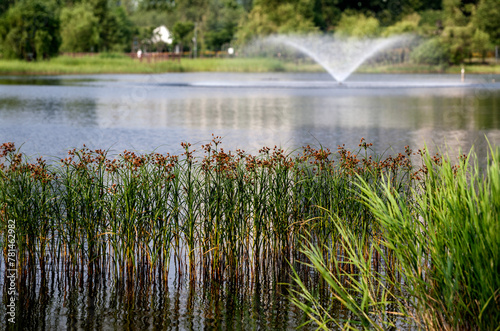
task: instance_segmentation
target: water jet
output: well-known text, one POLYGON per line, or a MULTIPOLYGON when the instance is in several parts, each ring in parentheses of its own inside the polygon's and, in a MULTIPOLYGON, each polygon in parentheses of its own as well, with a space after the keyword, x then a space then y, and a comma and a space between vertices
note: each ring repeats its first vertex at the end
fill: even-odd
POLYGON ((369 38, 339 37, 331 35, 276 35, 268 37, 265 41, 276 44, 283 44, 293 48, 310 57, 319 64, 336 80, 341 83, 347 79, 361 64, 381 51, 389 49, 411 38, 407 35, 402 35, 384 38, 369 38))

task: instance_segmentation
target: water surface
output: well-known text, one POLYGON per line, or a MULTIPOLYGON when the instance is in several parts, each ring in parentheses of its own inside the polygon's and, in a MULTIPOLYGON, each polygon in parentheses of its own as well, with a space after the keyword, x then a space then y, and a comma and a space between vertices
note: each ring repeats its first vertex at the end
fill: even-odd
POLYGON ((499 76, 468 76, 465 84, 460 83, 459 75, 354 75, 341 87, 328 74, 235 74, 207 73, 200 74, 65 76, 40 78, 20 77, 1 77, 0 82, 10 81, 11 85, 0 85, 0 141, 14 141, 25 153, 60 156, 69 148, 86 146, 116 150, 133 149, 144 151, 158 150, 164 152, 180 152, 180 142, 202 143, 209 140, 212 133, 222 136, 226 147, 256 150, 265 145, 277 145, 290 149, 312 144, 335 148, 339 143, 355 149, 360 138, 364 137, 382 151, 391 146, 397 149, 407 145, 417 149, 426 144, 469 149, 474 143, 479 151, 485 150, 485 135, 493 143, 500 143, 500 89, 499 76))

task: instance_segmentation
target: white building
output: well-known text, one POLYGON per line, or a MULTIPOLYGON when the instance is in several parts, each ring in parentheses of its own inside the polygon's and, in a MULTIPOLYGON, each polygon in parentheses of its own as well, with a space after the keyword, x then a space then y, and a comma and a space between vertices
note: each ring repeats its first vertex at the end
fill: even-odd
POLYGON ((151 40, 153 44, 154 43, 163 42, 167 44, 172 44, 173 40, 170 31, 163 25, 158 27, 153 30, 153 36, 151 40))

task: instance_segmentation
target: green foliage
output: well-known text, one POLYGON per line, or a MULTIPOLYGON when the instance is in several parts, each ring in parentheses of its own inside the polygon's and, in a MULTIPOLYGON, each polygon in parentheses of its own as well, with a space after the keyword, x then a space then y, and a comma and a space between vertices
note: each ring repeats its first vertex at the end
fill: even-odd
MULTIPOLYGON (((400 180, 406 178, 410 153, 397 158, 368 157, 368 144, 364 143, 360 157, 340 147, 336 155, 326 149, 305 146, 302 154, 288 153, 276 146, 273 150, 264 146, 256 156, 238 150, 235 154, 221 149, 219 137, 214 137, 212 141, 202 146, 202 154, 195 154, 190 144, 182 143, 183 155, 176 155, 152 153, 142 155, 127 151, 112 159, 102 150, 77 149, 70 150, 67 157, 48 166, 41 158, 34 163, 16 151, 13 142, 0 145, 0 206, 0 238, 2 240, 7 221, 15 218, 21 235, 17 237, 20 257, 38 254, 45 256, 37 248, 45 244, 48 238, 52 239, 51 251, 64 246, 72 263, 90 264, 109 257, 116 269, 125 261, 131 272, 137 271, 146 253, 148 257, 166 255, 174 256, 177 263, 188 260, 191 266, 203 264, 207 266, 206 275, 212 279, 225 280, 234 275, 246 263, 258 263, 260 259, 272 261, 272 256, 288 260, 305 231, 313 231, 317 239, 324 240, 335 229, 325 216, 326 212, 314 206, 321 205, 327 210, 335 210, 351 223, 352 228, 366 227, 371 217, 357 197, 360 193, 352 184, 357 174, 371 181, 376 179, 382 171, 391 173, 400 180)), ((161 271, 161 260, 152 259, 148 264, 149 271, 161 271)), ((24 264, 28 269, 35 265, 24 264)))
POLYGON ((474 1, 448 0, 443 0, 443 10, 445 17, 445 25, 450 26, 465 26, 469 23, 472 16, 475 10, 474 1))
POLYGON ((89 4, 92 8, 94 15, 99 19, 99 23, 101 23, 105 21, 108 15, 109 10, 108 1, 106 0, 81 0, 84 2, 89 4))
POLYGON ((471 24, 465 26, 449 26, 445 28, 442 34, 443 42, 449 45, 450 55, 450 59, 452 63, 456 64, 460 64, 464 62, 464 60, 471 57, 471 47, 473 34, 474 30, 471 24))
POLYGON ((472 51, 481 53, 484 62, 485 55, 486 57, 486 53, 491 47, 490 36, 485 32, 479 29, 477 29, 472 37, 472 41, 471 45, 472 51))
POLYGON ((380 32, 380 26, 379 22, 376 18, 372 17, 368 17, 361 13, 355 13, 349 12, 347 13, 343 13, 339 22, 335 30, 335 34, 345 37, 356 37, 360 38, 367 37, 372 37, 377 36, 380 32))
POLYGON ((8 10, 10 6, 12 6, 15 2, 15 0, 0 0, 0 16, 8 10))
POLYGON ((498 0, 481 0, 478 5, 477 10, 475 14, 474 21, 475 25, 483 31, 489 34, 492 42, 496 45, 500 45, 500 5, 498 0))
POLYGON ((182 51, 185 46, 189 46, 191 44, 195 26, 193 22, 188 21, 184 22, 178 21, 180 22, 176 22, 172 29, 173 40, 174 44, 179 44, 182 51))
POLYGON ((419 30, 419 24, 421 17, 416 13, 407 16, 400 21, 391 26, 387 27, 381 35, 386 36, 409 33, 417 33, 419 30))
MULTIPOLYGON (((138 41, 142 48, 152 51, 165 49, 151 44, 151 30, 163 24, 172 31, 176 24, 196 23, 198 44, 202 49, 219 50, 232 43, 243 45, 257 37, 278 33, 287 34, 291 33, 334 32, 343 36, 365 37, 384 36, 407 33, 415 33, 429 37, 442 36, 442 42, 448 44, 452 63, 461 63, 474 52, 486 55, 489 47, 500 44, 500 7, 497 0, 446 0, 442 2, 429 0, 368 0, 359 2, 343 0, 180 0, 126 0, 120 1, 98 0, 18 0, 0 0, 0 50, 4 57, 46 57, 57 54, 61 39, 63 51, 83 51, 112 52, 129 51, 134 40, 138 41), (27 9, 38 5, 46 8, 36 12, 38 16, 48 15, 52 17, 52 28, 47 26, 46 32, 27 32, 31 30, 46 28, 18 22, 28 22, 26 15, 33 15, 34 11, 27 9), (58 17, 62 20, 62 27, 59 34, 57 26, 58 17), (26 8, 21 16, 20 6, 26 8), (16 20, 12 15, 24 17, 16 20), (486 34, 490 37, 488 44, 486 34)), ((176 38, 175 43, 187 48, 192 47, 193 30, 176 38)), ((184 29, 177 24, 178 33, 184 29)))
POLYGON ((310 262, 306 264, 324 280, 330 299, 324 297, 320 299, 307 288, 298 273, 293 274, 298 288, 293 292, 292 301, 323 329, 327 330, 334 324, 343 329, 363 327, 378 330, 390 328, 405 328, 403 323, 407 323, 410 329, 443 329, 458 330, 466 329, 495 330, 500 323, 500 221, 500 150, 492 150, 485 171, 480 173, 477 164, 477 157, 471 153, 461 158, 460 164, 452 165, 449 158, 431 157, 427 150, 423 157, 422 180, 414 186, 407 182, 407 190, 393 184, 390 176, 376 183, 360 178, 355 186, 362 191, 361 199, 375 217, 370 231, 363 229, 352 229, 347 221, 335 213, 330 214, 339 236, 324 244, 318 244, 306 238, 302 251, 310 262), (353 314, 353 318, 345 319, 335 316, 339 303, 353 314))
POLYGON ((223 45, 228 43, 232 40, 233 36, 233 31, 230 29, 222 29, 218 31, 208 31, 205 35, 205 43, 208 50, 212 50, 217 51, 221 50, 223 45))
POLYGON ((411 60, 416 63, 420 64, 439 65, 447 65, 449 62, 449 50, 447 49, 447 45, 442 42, 440 38, 432 38, 420 44, 417 48, 412 51, 411 56, 411 60))
POLYGON ((89 52, 97 50, 100 41, 99 38, 99 32, 98 19, 94 14, 91 6, 87 3, 82 3, 71 7, 63 8, 61 12, 61 31, 62 41, 61 50, 65 52, 89 52))
POLYGON ((421 18, 419 22, 419 29, 422 35, 429 36, 433 36, 437 35, 441 33, 443 28, 443 12, 435 10, 427 10, 420 13, 421 18))
POLYGON ((103 44, 105 50, 112 51, 125 51, 130 50, 134 29, 133 25, 126 13, 125 9, 122 7, 115 7, 110 10, 108 18, 100 29, 106 31, 106 33, 101 33, 101 36, 105 35, 106 37, 105 41, 103 44))
POLYGON ((440 328, 448 326, 454 329, 495 329, 500 323, 499 303, 500 293, 500 279, 498 275, 500 268, 500 222, 500 152, 492 150, 485 173, 480 173, 478 167, 471 165, 478 160, 473 154, 458 166, 452 166, 449 159, 437 160, 428 156, 423 159, 428 172, 422 184, 413 194, 415 206, 406 204, 407 198, 394 193, 389 184, 384 186, 385 194, 381 197, 365 185, 366 203, 374 212, 384 231, 385 246, 394 252, 407 285, 403 288, 415 299, 416 309, 424 318, 428 324, 440 328))
POLYGON ((291 3, 281 4, 273 14, 272 21, 277 23, 278 27, 276 32, 281 33, 300 33, 318 31, 314 24, 310 9, 311 1, 299 1, 295 4, 291 3))
POLYGON ((59 30, 59 20, 54 9, 50 6, 39 0, 31 1, 20 1, 10 8, 0 19, 0 40, 1 48, 5 57, 9 58, 34 59, 41 59, 48 58, 58 53, 60 43, 59 30))
POLYGON ((97 46, 97 51, 123 51, 129 49, 132 41, 132 37, 134 30, 132 22, 130 20, 124 7, 110 4, 107 0, 83 0, 84 3, 91 7, 92 13, 97 19, 97 23, 99 34, 99 42, 97 46))
POLYGON ((322 30, 327 31, 332 29, 337 23, 340 19, 342 12, 338 5, 339 0, 316 0, 314 7, 314 24, 322 30))
POLYGON ((147 28, 155 28, 159 26, 164 25, 168 22, 173 22, 168 25, 169 30, 173 25, 176 18, 171 12, 157 11, 149 11, 137 10, 132 13, 129 17, 133 23, 135 25, 142 29, 147 28))
POLYGON ((167 11, 174 10, 176 1, 170 0, 143 0, 138 3, 140 4, 139 5, 140 9, 144 10, 167 11))
POLYGON ((221 50, 222 46, 231 42, 237 29, 239 19, 242 14, 243 8, 238 5, 235 0, 227 0, 225 1, 219 0, 210 1, 208 17, 204 27, 205 32, 204 34, 205 44, 207 49, 216 51, 221 50))
MULTIPOLYGON (((175 8, 173 12, 175 15, 173 16, 174 22, 179 21, 190 21, 200 23, 208 13, 208 7, 211 0, 180 0, 175 2, 175 8)), ((168 25, 173 23, 166 22, 168 25)))
POLYGON ((182 61, 157 61, 149 62, 145 61, 139 62, 123 54, 102 52, 98 56, 74 58, 69 56, 59 56, 50 60, 37 63, 18 60, 10 60, 0 59, 0 74, 35 74, 39 75, 70 74, 128 73, 155 73, 178 72, 274 72, 278 71, 295 72, 323 72, 322 68, 318 65, 312 64, 298 64, 292 61, 285 61, 275 58, 246 58, 242 57, 228 58, 210 58, 182 59, 182 61))
POLYGON ((242 44, 247 42, 258 36, 264 36, 276 33, 304 33, 317 31, 318 29, 314 24, 314 1, 308 0, 290 0, 285 2, 277 1, 256 1, 252 10, 242 22, 236 35, 238 42, 242 44))

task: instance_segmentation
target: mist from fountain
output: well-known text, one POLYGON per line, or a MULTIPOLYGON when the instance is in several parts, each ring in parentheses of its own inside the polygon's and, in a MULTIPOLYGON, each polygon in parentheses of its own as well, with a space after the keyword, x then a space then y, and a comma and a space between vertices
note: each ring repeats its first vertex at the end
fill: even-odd
POLYGON ((276 44, 283 44, 294 48, 307 55, 319 64, 335 79, 340 83, 347 79, 356 69, 368 59, 375 55, 379 52, 394 47, 410 38, 405 35, 396 36, 385 38, 355 38, 353 37, 345 38, 328 35, 275 35, 267 38, 266 41, 276 44))

